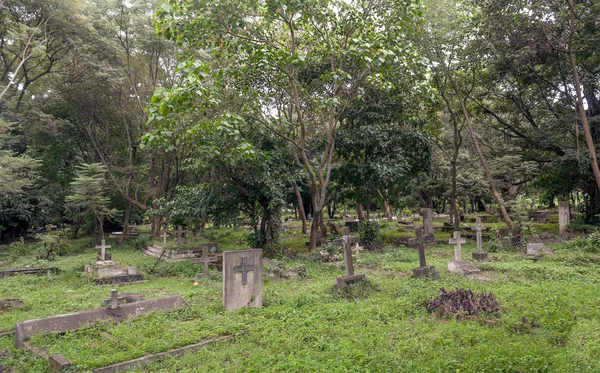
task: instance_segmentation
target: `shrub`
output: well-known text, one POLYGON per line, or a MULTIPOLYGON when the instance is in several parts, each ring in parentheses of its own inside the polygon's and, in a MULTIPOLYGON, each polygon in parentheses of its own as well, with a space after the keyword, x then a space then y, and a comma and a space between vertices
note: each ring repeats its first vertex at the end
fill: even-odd
POLYGON ((451 291, 447 291, 441 287, 441 296, 427 301, 427 307, 430 312, 434 312, 443 318, 450 318, 454 317, 458 319, 465 318, 470 318, 478 316, 497 316, 499 312, 499 304, 492 292, 488 294, 483 293, 479 294, 475 294, 470 290, 461 288, 451 291))
POLYGON ((572 251, 584 251, 584 252, 596 254, 600 252, 600 233, 596 232, 592 232, 588 238, 584 238, 578 237, 574 239, 563 244, 562 248, 572 251))
POLYGON ((363 246, 365 250, 377 250, 381 249, 380 240, 380 228, 379 223, 366 220, 359 222, 358 231, 360 242, 363 246))
POLYGON ((38 245, 36 247, 35 255, 37 259, 41 259, 51 261, 57 256, 60 256, 65 254, 67 250, 66 246, 59 236, 55 235, 48 234, 44 234, 37 237, 39 241, 38 245))

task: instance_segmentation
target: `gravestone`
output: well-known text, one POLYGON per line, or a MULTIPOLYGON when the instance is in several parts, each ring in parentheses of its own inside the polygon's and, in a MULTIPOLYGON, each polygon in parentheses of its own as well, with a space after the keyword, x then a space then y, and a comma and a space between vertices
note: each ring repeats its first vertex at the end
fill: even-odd
POLYGON ((168 233, 166 227, 165 230, 163 232, 161 236, 163 239, 163 244, 167 244, 168 233))
POLYGON ((358 237, 350 235, 350 231, 349 227, 344 226, 346 227, 342 227, 342 240, 344 255, 345 275, 337 278, 337 282, 334 286, 334 292, 348 286, 354 283, 365 281, 365 275, 355 275, 354 272, 352 257, 352 244, 358 244, 358 237))
POLYGON ((454 254, 454 261, 448 262, 448 268, 449 272, 467 275, 478 273, 481 271, 472 263, 468 261, 462 259, 462 244, 466 243, 466 240, 460 236, 460 232, 455 230, 453 237, 448 242, 455 245, 454 254))
POLYGON ((181 243, 185 242, 187 232, 189 231, 183 229, 181 225, 179 225, 177 231, 175 231, 176 241, 177 243, 181 243))
POLYGON ((98 251, 98 260, 102 262, 105 262, 110 260, 110 254, 108 254, 105 250, 111 248, 111 245, 106 245, 105 241, 106 240, 102 239, 101 244, 94 247, 99 250, 98 251))
POLYGON ((559 201, 559 233, 563 234, 564 233, 565 233, 568 226, 570 222, 570 210, 569 201, 559 201))
POLYGON ((424 208, 423 211, 423 231, 424 235, 432 235, 434 234, 433 221, 433 213, 431 208, 424 208))
POLYGON ((208 277, 209 275, 209 263, 214 262, 212 263, 217 262, 218 259, 214 257, 210 257, 209 254, 209 250, 210 252, 209 246, 204 246, 202 250, 203 252, 202 260, 201 261, 203 265, 203 272, 201 273, 197 273, 196 275, 196 279, 199 279, 203 277, 208 277))
POLYGON ((245 306, 256 307, 262 307, 262 250, 258 249, 251 249, 253 250, 229 251, 223 253, 223 304, 226 310, 234 310, 245 306))
POLYGON ((483 244, 482 231, 487 229, 486 225, 482 225, 481 218, 477 216, 476 221, 476 225, 471 227, 471 230, 476 231, 477 248, 476 252, 472 253, 472 259, 480 261, 487 261, 487 253, 483 251, 483 244))
POLYGON ((425 241, 425 237, 422 236, 422 228, 416 228, 415 233, 416 237, 408 240, 408 244, 411 246, 417 246, 418 250, 419 258, 419 267, 413 269, 413 277, 428 277, 434 279, 439 279, 439 274, 434 266, 428 265, 426 263, 424 247, 425 241))
POLYGON ((546 246, 542 243, 528 243, 527 246, 527 255, 532 258, 540 258, 544 256, 545 255, 554 255, 554 254, 551 249, 546 246))

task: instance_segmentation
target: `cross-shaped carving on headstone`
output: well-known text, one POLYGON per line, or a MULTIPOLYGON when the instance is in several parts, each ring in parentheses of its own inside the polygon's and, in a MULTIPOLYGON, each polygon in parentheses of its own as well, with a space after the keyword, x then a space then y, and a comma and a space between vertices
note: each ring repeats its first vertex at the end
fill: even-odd
POLYGON ((182 242, 184 240, 185 236, 185 233, 186 235, 188 231, 183 229, 181 225, 179 225, 176 232, 175 231, 177 243, 178 242, 182 242))
POLYGON ((408 244, 411 246, 417 246, 418 248, 419 262, 419 267, 424 267, 427 265, 426 263, 424 247, 425 240, 422 234, 422 228, 418 227, 419 228, 415 228, 415 235, 416 237, 409 239, 408 244))
POLYGON ((454 255, 455 261, 462 261, 462 243, 466 243, 466 239, 460 237, 460 231, 455 231, 453 234, 453 238, 449 239, 449 243, 455 245, 454 255))
POLYGON ((209 271, 209 263, 213 262, 217 262, 217 258, 211 257, 209 255, 209 248, 208 246, 204 246, 202 250, 203 252, 202 262, 203 264, 203 274, 208 277, 209 271))
POLYGON ((120 304, 124 303, 126 298, 124 297, 119 297, 118 294, 118 290, 114 289, 113 288, 110 292, 110 296, 109 298, 104 300, 104 304, 106 308, 110 309, 114 309, 118 308, 119 304, 120 304))
POLYGON ((474 231, 476 231, 477 249, 478 254, 483 252, 482 231, 487 229, 488 228, 484 225, 483 225, 481 221, 481 217, 477 217, 476 220, 476 225, 470 228, 474 231))
POLYGON ((249 265, 248 262, 248 258, 246 257, 242 257, 241 260, 241 264, 237 266, 234 266, 234 272, 237 273, 242 273, 242 285, 246 286, 248 282, 247 273, 255 270, 255 266, 253 265, 249 265))
POLYGON ((99 260, 104 261, 106 261, 106 249, 111 248, 111 245, 106 245, 105 241, 106 240, 102 239, 101 244, 94 247, 100 250, 99 256, 99 260))

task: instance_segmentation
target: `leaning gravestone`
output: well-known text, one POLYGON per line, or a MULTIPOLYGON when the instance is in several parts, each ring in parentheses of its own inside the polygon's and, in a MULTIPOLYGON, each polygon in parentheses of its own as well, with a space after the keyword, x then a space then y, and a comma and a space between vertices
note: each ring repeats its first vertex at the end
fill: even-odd
POLYGON ((422 236, 422 228, 416 228, 415 233, 416 237, 409 240, 408 243, 411 246, 417 246, 418 250, 419 258, 419 267, 413 269, 413 277, 429 277, 433 279, 439 279, 439 274, 434 266, 428 265, 426 264, 425 253, 425 245, 424 247, 426 237, 422 236))
POLYGON ((483 246, 482 231, 487 229, 486 225, 482 225, 481 218, 477 216, 476 221, 476 225, 470 228, 474 231, 476 231, 477 248, 476 252, 472 253, 472 257, 474 260, 483 261, 487 260, 487 253, 483 251, 483 246))
POLYGON ((433 213, 431 208, 424 208, 423 211, 423 229, 424 235, 432 235, 434 234, 433 221, 433 213))
POLYGON ((569 201, 559 201, 559 233, 563 234, 564 233, 565 233, 568 226, 570 222, 570 210, 569 201))
POLYGON ((352 245, 358 243, 358 237, 349 235, 350 232, 348 227, 342 227, 342 239, 344 254, 344 259, 346 275, 337 278, 337 282, 334 286, 334 292, 348 286, 354 283, 365 281, 365 275, 355 275, 354 272, 352 257, 352 245))
POLYGON ((234 310, 245 306, 256 307, 262 307, 262 250, 258 249, 251 249, 253 250, 229 251, 223 253, 223 304, 226 310, 234 310))

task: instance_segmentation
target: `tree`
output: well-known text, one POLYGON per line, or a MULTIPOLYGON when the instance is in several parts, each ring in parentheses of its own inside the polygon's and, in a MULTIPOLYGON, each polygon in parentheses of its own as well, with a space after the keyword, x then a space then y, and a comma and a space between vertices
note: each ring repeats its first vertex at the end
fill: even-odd
POLYGON ((107 208, 110 200, 106 195, 106 183, 105 179, 106 169, 104 165, 97 163, 88 164, 84 163, 77 166, 76 176, 71 183, 71 194, 66 197, 67 207, 73 209, 77 209, 78 212, 86 214, 92 217, 94 226, 92 238, 94 242, 99 243, 104 234, 103 225, 105 219, 113 217, 116 211, 107 208))
POLYGON ((419 7, 410 1, 399 0, 358 2, 305 0, 301 1, 270 1, 266 3, 251 1, 212 1, 201 4, 187 0, 164 0, 157 11, 157 29, 163 36, 177 41, 183 48, 186 55, 194 59, 198 50, 212 52, 212 63, 209 75, 223 87, 227 87, 245 103, 240 112, 243 118, 255 120, 293 145, 297 152, 296 158, 304 168, 311 184, 311 201, 314 214, 311 230, 310 249, 316 248, 318 228, 324 229, 322 211, 328 202, 328 188, 335 163, 336 133, 340 125, 344 109, 360 94, 365 83, 387 88, 411 81, 414 90, 420 90, 421 72, 418 56, 407 36, 415 32, 418 24, 419 7))

